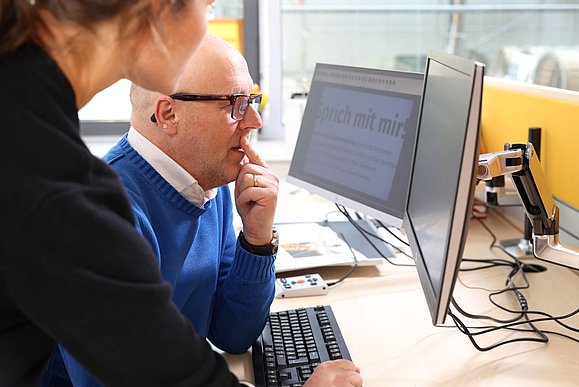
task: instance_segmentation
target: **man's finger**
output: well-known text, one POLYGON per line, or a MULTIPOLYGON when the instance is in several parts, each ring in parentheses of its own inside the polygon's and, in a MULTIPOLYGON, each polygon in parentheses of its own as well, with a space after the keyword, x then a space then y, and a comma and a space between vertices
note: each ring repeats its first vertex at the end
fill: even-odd
POLYGON ((251 145, 250 146, 249 139, 245 136, 243 136, 240 141, 240 146, 249 160, 250 163, 259 165, 264 167, 268 167, 266 163, 262 158, 254 149, 251 145))

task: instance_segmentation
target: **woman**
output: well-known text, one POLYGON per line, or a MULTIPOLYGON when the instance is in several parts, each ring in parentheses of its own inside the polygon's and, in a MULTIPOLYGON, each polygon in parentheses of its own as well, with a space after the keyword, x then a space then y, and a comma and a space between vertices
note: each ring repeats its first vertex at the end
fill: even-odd
POLYGON ((113 172, 90 153, 80 138, 77 112, 94 94, 125 76, 144 87, 169 93, 176 78, 205 33, 208 0, 15 0, 0 0, 0 104, 2 111, 1 135, 0 246, 0 386, 25 386, 37 384, 47 360, 59 341, 107 386, 152 385, 238 385, 223 360, 201 340, 171 302, 171 290, 161 279, 153 253, 133 228, 131 209, 113 172))
MULTIPOLYGON (((91 154, 80 138, 77 111, 98 92, 121 78, 127 78, 143 87, 168 94, 181 69, 205 33, 207 0, 0 0, 0 178, 2 182, 0 190, 0 387, 36 385, 58 341, 106 386, 230 386, 238 384, 224 362, 193 330, 171 301, 171 288, 163 282, 150 247, 134 229, 131 208, 115 175, 107 166, 91 154)), ((353 363, 339 361, 321 365, 312 377, 311 385, 330 386, 350 379, 347 385, 362 385, 353 363)))

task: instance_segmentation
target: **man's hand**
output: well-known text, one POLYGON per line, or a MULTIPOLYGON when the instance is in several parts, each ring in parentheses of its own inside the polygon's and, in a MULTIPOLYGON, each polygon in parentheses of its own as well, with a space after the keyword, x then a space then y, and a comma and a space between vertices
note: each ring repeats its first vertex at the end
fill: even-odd
POLYGON ((359 370, 352 362, 345 360, 335 360, 321 363, 315 370, 312 375, 304 385, 304 387, 361 387, 363 381, 359 370))
POLYGON ((269 243, 272 238, 272 231, 277 201, 279 180, 275 174, 270 170, 265 162, 255 150, 251 146, 247 138, 242 136, 240 144, 245 153, 247 161, 242 167, 237 178, 235 185, 235 198, 237 210, 241 218, 243 225, 243 233, 246 240, 249 244, 256 245, 264 245, 269 243))

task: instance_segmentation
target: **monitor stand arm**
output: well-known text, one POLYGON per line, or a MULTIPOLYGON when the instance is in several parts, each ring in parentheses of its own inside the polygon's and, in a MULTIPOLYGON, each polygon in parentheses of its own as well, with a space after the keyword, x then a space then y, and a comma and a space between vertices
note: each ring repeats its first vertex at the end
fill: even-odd
POLYGON ((478 179, 487 180, 503 175, 510 174, 527 216, 532 224, 533 232, 532 242, 534 255, 539 259, 574 269, 579 269, 579 249, 572 246, 565 246, 559 242, 559 210, 553 198, 543 173, 539 160, 531 143, 523 144, 515 144, 505 143, 505 151, 484 154, 480 154, 477 175, 478 179))

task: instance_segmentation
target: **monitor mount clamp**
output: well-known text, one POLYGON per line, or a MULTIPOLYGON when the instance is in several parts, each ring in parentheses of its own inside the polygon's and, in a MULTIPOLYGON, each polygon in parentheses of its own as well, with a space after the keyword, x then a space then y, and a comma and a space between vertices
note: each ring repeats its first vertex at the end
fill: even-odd
POLYGON ((533 145, 529 142, 525 144, 505 144, 504 151, 481 154, 479 158, 477 177, 482 180, 489 180, 495 177, 510 174, 519 197, 527 216, 531 223, 533 230, 532 237, 533 253, 538 259, 575 269, 579 269, 579 249, 572 246, 563 245, 559 241, 559 209, 554 200, 549 188, 533 145))

